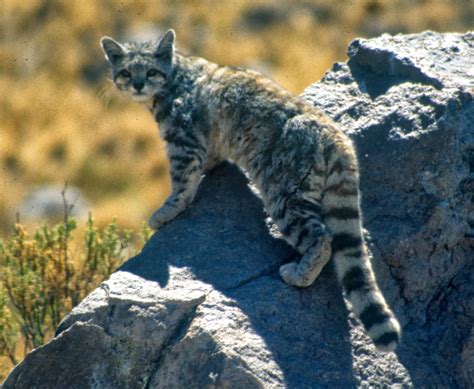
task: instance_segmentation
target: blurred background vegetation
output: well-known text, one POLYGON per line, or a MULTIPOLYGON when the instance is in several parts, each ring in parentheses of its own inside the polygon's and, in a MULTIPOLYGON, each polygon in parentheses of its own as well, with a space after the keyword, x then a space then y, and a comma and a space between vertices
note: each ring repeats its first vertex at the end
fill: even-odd
POLYGON ((356 37, 370 37, 385 33, 409 33, 430 29, 440 31, 462 31, 472 28, 474 16, 473 2, 468 0, 320 0, 309 1, 207 0, 166 1, 146 0, 130 1, 108 0, 2 0, 0 7, 0 199, 0 232, 11 232, 18 210, 22 221, 27 221, 29 214, 20 205, 38 185, 68 183, 79 188, 87 200, 99 227, 105 225, 116 215, 119 225, 136 229, 165 198, 170 189, 163 143, 159 141, 153 119, 145 109, 118 95, 107 78, 108 70, 98 43, 103 34, 120 40, 156 38, 169 27, 176 29, 178 46, 181 50, 223 64, 241 65, 262 71, 294 93, 299 93, 309 84, 318 80, 335 61, 344 61, 347 44, 356 37))
POLYGON ((32 225, 44 222, 34 211, 35 204, 25 207, 25 203, 38 187, 48 185, 58 189, 66 182, 79 190, 84 199, 83 216, 91 209, 98 227, 106 228, 115 216, 119 226, 137 231, 142 222, 163 202, 170 189, 164 145, 159 140, 153 119, 145 109, 118 95, 107 78, 108 70, 98 43, 103 34, 120 40, 157 38, 169 27, 176 29, 178 48, 183 52, 204 57, 215 62, 249 67, 263 72, 294 93, 299 93, 311 83, 319 80, 335 61, 345 61, 347 44, 356 37, 373 37, 385 33, 412 33, 429 29, 439 31, 464 31, 474 28, 474 2, 470 0, 264 0, 139 0, 135 1, 99 0, 1 0, 0 8, 0 236, 9 239, 20 231, 13 226, 18 217, 24 223, 32 225))

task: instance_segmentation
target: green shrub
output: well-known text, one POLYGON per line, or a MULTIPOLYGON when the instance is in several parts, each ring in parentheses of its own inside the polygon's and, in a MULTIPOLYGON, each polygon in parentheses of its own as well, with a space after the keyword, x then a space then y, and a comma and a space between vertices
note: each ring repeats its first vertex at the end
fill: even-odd
POLYGON ((66 212, 64 221, 53 226, 43 225, 38 228, 33 236, 29 236, 24 226, 20 224, 16 224, 12 235, 4 241, 0 241, 0 357, 7 358, 13 365, 18 363, 18 356, 23 350, 23 356, 29 351, 45 343, 51 336, 59 323, 65 315, 114 271, 127 258, 136 252, 136 247, 147 240, 152 233, 144 223, 141 232, 134 235, 130 230, 119 230, 115 221, 101 229, 94 226, 94 221, 90 214, 82 234, 77 231, 77 221, 69 217, 66 212), (79 235, 83 235, 83 239, 79 240, 79 235))

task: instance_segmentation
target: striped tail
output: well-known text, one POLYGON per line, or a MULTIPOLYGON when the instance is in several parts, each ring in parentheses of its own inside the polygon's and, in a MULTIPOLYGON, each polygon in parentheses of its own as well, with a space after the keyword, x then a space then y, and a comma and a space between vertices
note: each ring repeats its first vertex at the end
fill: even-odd
POLYGON ((401 334, 400 325, 390 309, 377 285, 366 246, 363 239, 358 187, 358 168, 353 150, 347 139, 341 139, 343 145, 338 147, 339 153, 333 153, 327 157, 328 171, 325 192, 322 202, 322 210, 325 223, 333 234, 332 253, 336 268, 337 275, 352 306, 352 310, 362 323, 378 350, 383 351, 392 351, 397 347, 401 334))

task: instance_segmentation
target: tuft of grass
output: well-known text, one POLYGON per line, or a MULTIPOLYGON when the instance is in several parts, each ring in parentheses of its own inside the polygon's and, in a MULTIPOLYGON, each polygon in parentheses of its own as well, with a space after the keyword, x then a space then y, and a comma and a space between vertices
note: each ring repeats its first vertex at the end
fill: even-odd
MULTIPOLYGON (((96 227, 91 213, 82 232, 78 230, 77 220, 68 216, 68 207, 65 202, 65 216, 62 222, 52 226, 43 223, 31 236, 22 224, 17 223, 11 236, 0 241, 0 359, 7 361, 1 365, 12 367, 31 350, 40 346, 49 340, 57 326, 67 313, 123 263, 125 259, 136 253, 139 247, 151 237, 151 230, 143 223, 139 233, 119 229, 115 220, 102 228, 96 227)), ((5 367, 0 372, 0 380, 8 373, 5 367)))

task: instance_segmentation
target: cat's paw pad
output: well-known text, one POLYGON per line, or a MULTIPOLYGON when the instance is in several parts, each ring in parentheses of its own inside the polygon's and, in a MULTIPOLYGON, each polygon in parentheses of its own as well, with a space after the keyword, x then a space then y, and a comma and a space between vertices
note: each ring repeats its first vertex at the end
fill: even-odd
POLYGON ((291 262, 280 267, 279 272, 282 279, 288 284, 299 287, 306 287, 312 284, 311 280, 301 276, 298 270, 298 262, 291 262))

